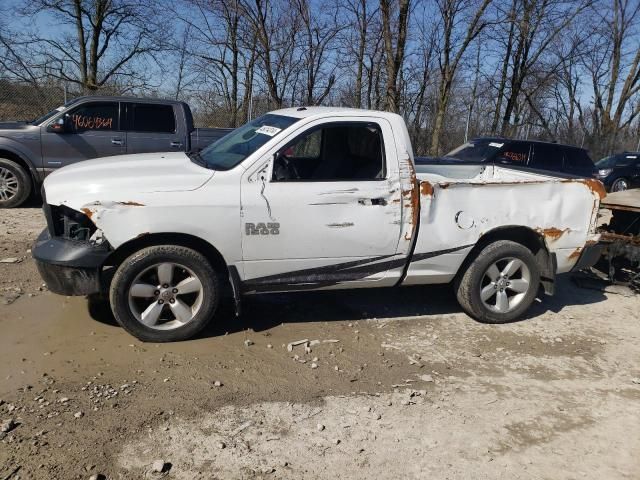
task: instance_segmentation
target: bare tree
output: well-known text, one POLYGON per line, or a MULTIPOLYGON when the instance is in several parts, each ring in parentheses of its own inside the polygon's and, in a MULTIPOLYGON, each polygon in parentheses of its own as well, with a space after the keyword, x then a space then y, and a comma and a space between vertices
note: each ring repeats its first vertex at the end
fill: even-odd
MULTIPOLYGON (((520 0, 511 0, 508 13, 504 11, 502 5, 498 4, 497 10, 498 14, 508 19, 506 23, 497 23, 496 28, 498 32, 501 30, 501 25, 506 25, 506 37, 503 45, 504 53, 502 61, 499 80, 496 97, 496 106, 494 112, 491 128, 491 132, 496 132, 499 125, 503 99, 504 99, 510 62, 514 44, 516 25, 516 9, 520 0)), ((503 39, 498 35, 499 42, 503 39)))
POLYGON ((376 31, 379 21, 379 7, 367 0, 348 0, 344 3, 345 21, 350 26, 341 39, 347 53, 343 68, 354 75, 353 100, 350 104, 357 108, 363 108, 363 86, 367 83, 366 70, 367 49, 376 39, 376 31))
POLYGON ((188 82, 188 64, 190 56, 188 47, 191 38, 192 30, 191 26, 187 25, 183 32, 179 42, 176 46, 175 49, 178 55, 176 78, 173 96, 176 100, 182 96, 182 92, 188 82))
POLYGON ((191 56, 195 58, 194 70, 198 72, 200 81, 209 88, 214 95, 222 99, 228 118, 224 123, 233 127, 238 126, 242 99, 241 86, 243 63, 248 55, 244 39, 247 23, 243 22, 244 7, 239 0, 187 0, 185 4, 181 4, 172 9, 174 15, 186 25, 191 36, 188 42, 191 56))
POLYGON ((301 60, 296 55, 296 41, 301 27, 299 17, 291 14, 288 1, 260 0, 247 1, 246 13, 253 27, 257 40, 258 58, 260 59, 262 68, 260 72, 264 79, 269 96, 275 107, 283 106, 286 93, 291 86, 290 82, 296 75, 301 60))
MULTIPOLYGON (((574 19, 590 5, 591 0, 516 0, 512 5, 511 14, 514 31, 510 31, 510 40, 503 65, 509 64, 509 74, 507 78, 508 89, 500 90, 498 94, 500 106, 504 97, 506 101, 503 113, 496 107, 496 115, 502 114, 500 133, 506 135, 510 133, 512 121, 518 122, 514 115, 518 108, 518 102, 522 92, 523 86, 534 70, 539 70, 540 64, 552 43, 558 36, 567 31, 568 27, 574 19)), ((554 65, 546 69, 549 76, 553 75, 558 65, 554 65)))
POLYGON ((394 111, 404 115, 417 152, 436 154, 473 134, 493 131, 508 135, 549 138, 591 147, 596 153, 637 146, 640 123, 640 6, 637 0, 324 0, 176 0, 167 3, 148 0, 14 0, 10 6, 0 5, 0 39, 0 116, 16 111, 21 99, 30 96, 30 114, 72 95, 99 90, 116 93, 134 90, 136 94, 188 99, 198 120, 209 125, 236 126, 268 110, 294 104, 336 104, 394 111), (35 29, 34 15, 44 22, 57 22, 56 29, 35 29), (10 16, 15 8, 21 15, 10 16))
POLYGON ((385 59, 383 43, 381 35, 373 35, 374 41, 370 42, 367 46, 365 54, 364 66, 366 83, 366 108, 371 109, 382 109, 384 100, 382 92, 383 84, 385 81, 385 68, 384 63, 385 59))
POLYGON ((450 99, 454 79, 464 55, 471 42, 477 37, 487 24, 484 18, 485 12, 492 0, 436 0, 437 7, 441 18, 441 37, 439 66, 440 70, 440 81, 436 103, 436 110, 434 124, 431 139, 430 154, 435 155, 439 154, 444 121, 450 99), (466 17, 465 26, 460 29, 461 17, 466 17))
POLYGON ((413 27, 415 35, 413 40, 415 47, 409 58, 407 68, 408 72, 403 93, 403 113, 408 122, 415 152, 427 152, 429 145, 428 130, 430 126, 432 111, 434 84, 437 80, 436 51, 437 29, 431 18, 426 14, 427 4, 419 5, 426 11, 415 13, 415 17, 420 19, 413 27))
POLYGON ((592 38, 592 53, 587 62, 586 67, 591 77, 591 82, 594 94, 593 115, 594 135, 602 147, 602 153, 609 153, 614 149, 620 130, 631 126, 640 113, 640 103, 637 98, 640 87, 640 46, 638 39, 640 24, 640 2, 633 0, 609 0, 596 5, 598 14, 597 19, 599 26, 592 38), (609 8, 603 8, 608 4, 609 8))
POLYGON ((386 60, 386 108, 393 112, 399 112, 400 106, 400 89, 398 83, 398 77, 403 66, 405 56, 405 52, 409 19, 410 0, 397 0, 397 9, 393 4, 393 12, 390 0, 380 0, 380 9, 382 21, 385 56, 386 60), (397 19, 391 17, 397 11, 397 19))
POLYGON ((334 42, 341 29, 337 21, 337 9, 330 5, 324 8, 320 7, 316 10, 312 10, 310 0, 292 0, 296 15, 301 19, 302 28, 300 33, 302 38, 300 45, 303 62, 300 66, 305 73, 304 99, 307 105, 316 105, 322 103, 328 95, 336 80, 335 72, 336 64, 329 65, 329 58, 336 47, 334 42), (334 10, 332 14, 326 11, 330 9, 334 10), (321 88, 320 92, 316 94, 317 88, 321 88), (320 82, 324 82, 324 86, 319 86, 320 82))
POLYGON ((28 60, 29 54, 28 42, 18 40, 16 34, 10 31, 0 24, 0 78, 5 77, 10 77, 18 81, 31 85, 34 89, 39 90, 41 80, 41 73, 34 69, 28 60))
MULTIPOLYGON (((126 78, 130 82, 141 82, 148 78, 140 69, 132 66, 134 60, 140 61, 142 57, 151 57, 166 46, 156 22, 154 3, 147 0, 33 0, 21 11, 25 15, 32 16, 44 12, 51 15, 69 29, 59 28, 47 35, 37 32, 31 33, 30 40, 43 68, 48 75, 77 85, 86 90, 96 90, 111 82, 126 78)), ((170 34, 165 24, 162 30, 165 35, 170 34)))
POLYGON ((248 51, 248 56, 244 71, 244 91, 242 103, 242 123, 245 123, 249 120, 252 113, 253 89, 255 70, 255 66, 257 58, 257 36, 253 30, 248 30, 248 41, 247 45, 248 51))

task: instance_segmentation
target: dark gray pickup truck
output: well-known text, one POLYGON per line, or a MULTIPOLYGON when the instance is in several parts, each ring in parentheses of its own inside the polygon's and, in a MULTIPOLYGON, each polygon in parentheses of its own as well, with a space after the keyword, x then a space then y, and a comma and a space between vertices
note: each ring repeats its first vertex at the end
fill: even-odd
POLYGON ((77 98, 31 122, 16 122, 0 123, 0 208, 14 207, 23 203, 51 171, 76 162, 94 158, 137 153, 181 151, 197 151, 225 135, 230 129, 195 128, 191 111, 186 102, 120 97, 92 96, 77 98))

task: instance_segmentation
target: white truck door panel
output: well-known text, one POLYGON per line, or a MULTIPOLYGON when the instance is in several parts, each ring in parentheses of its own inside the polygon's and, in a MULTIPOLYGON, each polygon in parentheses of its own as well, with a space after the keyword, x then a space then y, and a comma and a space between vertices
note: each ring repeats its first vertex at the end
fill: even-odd
MULTIPOLYGON (((378 180, 320 181, 272 181, 272 154, 292 139, 286 139, 260 163, 258 169, 249 169, 242 180, 241 192, 242 206, 242 243, 245 280, 275 276, 293 272, 307 273, 317 280, 325 279, 332 266, 342 265, 349 269, 339 276, 344 282, 361 275, 371 280, 386 278, 385 272, 391 267, 401 270, 402 262, 393 261, 401 232, 401 208, 397 156, 390 127, 386 122, 378 120, 384 141, 384 156, 386 160, 386 178, 378 180)), ((297 136, 311 129, 312 124, 297 136)))

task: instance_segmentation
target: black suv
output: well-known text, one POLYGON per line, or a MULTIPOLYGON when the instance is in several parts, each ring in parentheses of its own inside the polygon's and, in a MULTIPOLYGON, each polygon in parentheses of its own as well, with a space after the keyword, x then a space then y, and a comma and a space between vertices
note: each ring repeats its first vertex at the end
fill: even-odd
POLYGON ((609 192, 622 191, 632 188, 640 187, 640 152, 624 152, 601 159, 595 163, 596 171, 594 176, 601 181, 609 192))
POLYGON ((416 164, 431 163, 444 160, 460 161, 474 163, 494 163, 518 166, 568 175, 584 177, 593 177, 595 167, 586 150, 578 147, 547 142, 523 140, 515 140, 496 137, 483 137, 471 140, 448 153, 441 159, 434 159, 423 157, 416 157, 416 164))

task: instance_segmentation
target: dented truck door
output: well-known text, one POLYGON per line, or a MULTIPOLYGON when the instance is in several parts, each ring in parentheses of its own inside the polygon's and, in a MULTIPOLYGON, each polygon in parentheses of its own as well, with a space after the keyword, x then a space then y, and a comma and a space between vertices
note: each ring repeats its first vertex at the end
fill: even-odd
POLYGON ((396 265, 391 261, 396 254, 401 233, 401 209, 397 153, 391 127, 385 119, 366 120, 356 117, 331 122, 321 121, 308 125, 285 138, 264 158, 246 171, 241 183, 243 267, 247 289, 276 290, 284 285, 298 285, 302 288, 323 286, 332 287, 359 282, 379 281, 383 284, 394 282, 385 274, 390 268, 402 269, 401 261, 396 265))

